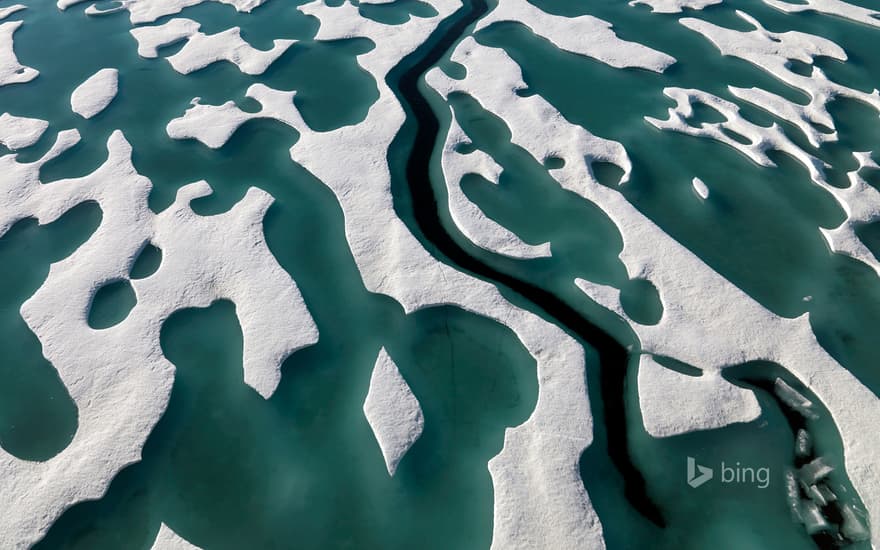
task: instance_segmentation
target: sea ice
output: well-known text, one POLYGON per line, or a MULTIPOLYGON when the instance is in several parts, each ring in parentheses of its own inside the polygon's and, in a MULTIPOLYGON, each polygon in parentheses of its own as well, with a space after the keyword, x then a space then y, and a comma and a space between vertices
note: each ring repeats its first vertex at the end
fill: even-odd
POLYGON ((81 84, 73 91, 70 100, 72 110, 84 118, 89 119, 103 111, 114 99, 118 91, 118 70, 114 68, 105 68, 98 71, 81 84))
POLYGON ((389 475, 394 476, 399 463, 413 444, 418 440, 422 433, 424 425, 424 417, 419 403, 393 361, 384 348, 380 352, 373 369, 368 393, 363 406, 364 413, 381 449, 389 475))
POLYGON ((17 12, 26 9, 26 6, 21 4, 16 4, 14 5, 8 6, 4 8, 0 8, 0 21, 17 12))
POLYGON ((836 16, 871 26, 880 27, 880 11, 875 10, 855 5, 839 0, 800 0, 793 2, 782 0, 763 0, 765 4, 787 13, 797 13, 807 11, 813 11, 836 16))
POLYGON ((450 107, 452 119, 441 156, 441 163, 447 190, 450 214, 454 223, 469 240, 481 248, 503 255, 516 258, 535 258, 551 256, 550 243, 528 244, 515 234, 488 217, 477 205, 468 199, 461 187, 461 179, 468 174, 477 174, 497 185, 502 169, 488 154, 479 150, 463 153, 459 151, 461 145, 469 144, 467 136, 462 129, 450 107))
POLYGON ((8 113, 3 113, 0 117, 0 145, 4 146, 11 151, 14 151, 28 147, 36 143, 44 133, 48 127, 48 122, 44 120, 38 119, 14 116, 8 113))
POLYGON ((813 403, 799 392, 792 387, 781 378, 777 378, 774 383, 774 392, 778 398, 788 406, 806 418, 813 420, 818 419, 818 415, 813 408, 813 403))
POLYGON ((220 148, 226 143, 240 126, 249 120, 266 118, 285 123, 295 129, 301 129, 307 127, 293 101, 296 91, 286 92, 273 89, 261 83, 257 83, 250 86, 246 92, 246 97, 256 100, 261 106, 260 111, 253 113, 242 111, 231 100, 219 106, 201 105, 198 98, 194 98, 191 106, 182 117, 174 119, 167 124, 166 131, 172 139, 196 139, 212 149, 220 148))
POLYGON ((638 375, 638 393, 645 429, 652 437, 668 437, 696 430, 706 430, 720 428, 735 422, 751 422, 760 416, 761 408, 753 391, 732 384, 723 378, 718 371, 708 371, 699 376, 692 376, 680 373, 660 365, 648 353, 640 356, 638 375), (671 399, 675 399, 675 406, 670 406, 671 399))
POLYGON ((260 75, 292 45, 297 40, 283 39, 277 39, 273 41, 273 47, 267 51, 257 50, 240 37, 240 27, 234 27, 212 35, 196 32, 189 36, 187 42, 181 50, 167 59, 174 69, 182 74, 188 74, 203 68, 215 62, 224 60, 235 64, 241 72, 250 75, 260 75))
POLYGON ((616 68, 641 68, 661 73, 676 61, 673 57, 638 43, 620 39, 612 29, 612 25, 605 21, 589 15, 574 17, 557 16, 545 12, 525 0, 506 0, 498 3, 494 9, 477 23, 475 32, 485 28, 496 22, 512 21, 522 23, 539 35, 550 41, 559 49, 593 58, 616 68))
POLYGON ((649 6, 653 13, 662 13, 666 14, 679 13, 686 9, 701 10, 709 6, 720 4, 723 0, 631 0, 628 5, 633 6, 641 4, 649 6))
MULTIPOLYGON (((266 0, 118 0, 121 8, 130 11, 130 20, 132 24, 151 23, 164 16, 180 13, 183 9, 200 4, 206 1, 215 1, 230 5, 240 12, 248 13, 263 4, 266 0)), ((57 0, 57 7, 62 10, 88 0, 57 0)), ((94 16, 119 10, 112 8, 102 11, 94 5, 85 11, 94 16)))
POLYGON ((695 176, 692 181, 692 187, 697 195, 703 200, 708 199, 710 192, 708 187, 703 180, 695 176))
POLYGON ((0 236, 17 221, 31 216, 46 225, 80 203, 97 202, 103 214, 101 225, 89 240, 68 257, 52 265, 44 284, 20 307, 23 319, 40 341, 44 355, 56 369, 78 409, 78 429, 67 449, 43 463, 21 460, 0 449, 0 507, 7 511, 0 516, 0 547, 24 549, 40 538, 63 511, 77 502, 99 498, 120 469, 139 460, 144 441, 165 410, 174 378, 174 366, 163 357, 160 345, 161 324, 177 309, 206 306, 221 298, 234 302, 243 333, 243 380, 264 397, 270 397, 279 383, 281 362, 295 350, 317 342, 317 329, 294 282, 271 255, 262 233, 263 216, 273 200, 266 192, 253 188, 227 212, 205 218, 192 211, 189 201, 212 192, 207 183, 199 182, 181 187, 174 203, 157 215, 147 205, 152 183, 133 168, 130 145, 118 130, 108 138, 108 160, 92 174, 45 185, 39 179, 40 167, 79 142, 77 130, 62 131, 51 149, 39 162, 20 164, 14 155, 0 156, 0 236), (131 267, 146 242, 154 243, 164 251, 161 266, 151 277, 131 281, 138 302, 124 321, 106 330, 92 330, 86 322, 92 298, 101 285, 126 279, 131 267))
MULTIPOLYGON (((675 358, 707 372, 755 360, 773 361, 782 365, 807 384, 828 409, 840 431, 849 477, 869 512, 871 523, 880 524, 880 473, 875 469, 875 457, 880 449, 880 433, 870 428, 880 413, 880 400, 848 371, 839 365, 818 343, 806 315, 791 320, 773 314, 712 269, 642 214, 618 190, 597 183, 589 165, 598 160, 614 163, 624 171, 623 182, 627 180, 631 164, 621 144, 604 140, 565 120, 557 110, 538 95, 521 97, 516 94, 522 83, 521 69, 503 51, 481 46, 468 37, 459 44, 451 59, 465 66, 468 75, 492 73, 493 79, 451 80, 435 70, 427 75, 429 85, 470 94, 487 110, 505 120, 510 130, 512 142, 529 152, 538 161, 557 156, 565 161, 563 167, 549 171, 562 187, 577 193, 601 208, 614 221, 623 236, 624 248, 620 256, 630 277, 651 280, 666 306, 659 324, 643 326, 629 318, 620 304, 620 290, 581 279, 574 281, 585 294, 625 319, 637 334, 643 352, 675 358)), ((874 542, 880 544, 880 532, 874 542)))
POLYGON ((13 35, 22 25, 24 21, 8 21, 10 22, 0 23, 0 87, 10 84, 17 83, 23 83, 31 81, 39 75, 39 71, 32 68, 21 65, 14 51, 14 40, 13 35))
POLYGON ((150 550, 202 550, 194 545, 193 545, 178 535, 170 528, 166 524, 162 523, 160 530, 150 550))

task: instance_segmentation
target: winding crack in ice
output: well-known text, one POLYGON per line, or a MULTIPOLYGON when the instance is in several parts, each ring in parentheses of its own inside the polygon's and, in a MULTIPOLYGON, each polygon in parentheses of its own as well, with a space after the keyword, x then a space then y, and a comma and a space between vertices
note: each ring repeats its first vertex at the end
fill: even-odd
POLYGON ((476 25, 475 32, 485 28, 494 23, 510 21, 522 23, 539 35, 550 41, 558 48, 570 52, 590 57, 616 68, 636 67, 661 73, 676 61, 673 57, 638 43, 624 40, 618 37, 608 22, 589 15, 574 17, 557 16, 547 13, 532 5, 526 0, 506 0, 500 3, 476 25))
POLYGON ((262 220, 273 199, 267 193, 252 187, 242 200, 225 213, 203 218, 190 210, 189 201, 212 193, 205 181, 181 187, 174 203, 158 215, 147 206, 152 183, 136 172, 131 162, 131 148, 121 132, 115 131, 108 140, 108 161, 88 176, 45 184, 39 181, 39 167, 80 141, 77 130, 61 131, 54 146, 41 160, 30 164, 18 163, 14 154, 0 157, 0 236, 18 220, 34 216, 42 225, 53 221, 79 203, 97 201, 104 215, 100 226, 93 236, 70 256, 52 265, 45 283, 21 306, 22 317, 41 342, 44 356, 53 364, 78 408, 78 430, 68 448, 46 462, 26 462, 0 450, 0 502, 6 512, 0 515, 0 547, 25 548, 41 537, 57 517, 72 504, 101 496, 120 469, 139 460, 142 445, 167 406, 175 369, 161 354, 160 327, 174 311, 189 307, 204 307, 221 298, 234 301, 243 332, 244 381, 267 399, 280 381, 280 364, 292 351, 317 342, 317 329, 292 278, 276 263, 263 238, 262 220), (102 285, 126 279, 131 266, 147 242, 163 249, 162 264, 152 276, 131 282, 138 301, 126 319, 112 328, 94 331, 86 321, 93 296, 102 285))
POLYGON ((4 86, 9 84, 29 82, 38 76, 40 72, 35 69, 21 65, 14 51, 14 34, 22 25, 24 21, 11 21, 0 24, 0 86, 4 86))
POLYGON ((100 70, 86 80, 73 91, 70 100, 72 110, 84 118, 89 119, 103 111, 114 99, 118 91, 118 70, 114 68, 105 68, 100 70))
POLYGON ((394 476, 399 463, 413 444, 418 440, 422 433, 424 425, 424 417, 419 402, 386 350, 382 348, 375 363, 370 382, 369 390, 363 406, 365 416, 378 442, 384 458, 389 475, 394 476))
POLYGON ((201 550, 200 548, 190 543, 178 535, 170 528, 166 524, 162 523, 158 534, 150 550, 201 550))
MULTIPOLYGON (((620 303, 620 290, 579 279, 575 281, 578 287, 595 301, 626 319, 638 336, 643 352, 675 358, 700 368, 706 377, 728 366, 755 360, 777 361, 805 382, 829 409, 842 435, 847 472, 870 514, 872 525, 880 525, 880 473, 875 458, 880 449, 880 433, 870 428, 880 412, 880 400, 818 345, 806 314, 796 319, 778 317, 717 273, 642 214, 616 190, 597 184, 589 166, 595 159, 597 147, 605 161, 614 162, 628 174, 631 164, 621 145, 590 135, 586 130, 569 123, 541 96, 519 97, 515 92, 523 77, 517 64, 503 51, 481 46, 467 38, 458 47, 452 58, 465 66, 469 74, 493 73, 493 78, 452 81, 435 71, 429 74, 429 82, 471 95, 486 109, 507 122, 514 143, 528 151, 539 162, 553 155, 564 159, 564 167, 549 171, 562 187, 575 192, 599 206, 616 224, 624 239, 624 248, 620 256, 631 278, 649 279, 659 291, 665 309, 659 323, 648 327, 629 319, 620 303)), ((678 417, 683 424, 665 427, 679 432, 698 428, 703 419, 695 413, 678 417)), ((728 422, 743 420, 740 413, 724 407, 712 414, 729 412, 728 422)), ((716 378, 714 393, 729 382, 716 378)), ((873 534, 874 545, 880 544, 880 532, 873 534)), ((654 407, 642 411, 650 415, 658 409, 654 407)))

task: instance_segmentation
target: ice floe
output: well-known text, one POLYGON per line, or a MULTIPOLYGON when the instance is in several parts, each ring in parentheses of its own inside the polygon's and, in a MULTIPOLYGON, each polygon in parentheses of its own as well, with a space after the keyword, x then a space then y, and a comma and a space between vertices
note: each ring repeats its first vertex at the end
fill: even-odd
POLYGON ((854 153, 860 166, 848 174, 850 185, 842 189, 829 184, 824 174, 825 163, 796 145, 784 133, 779 125, 775 123, 770 127, 759 126, 744 119, 737 105, 706 92, 691 89, 667 88, 663 93, 676 101, 676 106, 668 110, 669 119, 663 120, 645 116, 646 121, 658 128, 716 140, 736 149, 761 166, 768 167, 776 166, 766 153, 769 149, 788 153, 807 168, 814 183, 831 194, 846 214, 846 219, 834 229, 819 228, 832 251, 846 255, 865 263, 880 276, 880 262, 855 233, 856 226, 880 220, 880 191, 866 182, 860 175, 860 170, 873 164, 869 153, 854 153), (716 110, 725 117, 725 121, 692 126, 687 120, 694 112, 694 103, 700 103, 716 110), (739 134, 746 142, 731 136, 739 134))
POLYGON ((346 237, 365 284, 370 291, 386 294, 400 302, 407 312, 439 305, 454 305, 509 326, 536 361, 540 392, 536 408, 525 424, 506 430, 503 450, 488 463, 494 489, 493 548, 551 547, 555 548, 604 547, 601 526, 579 475, 579 458, 592 439, 592 419, 585 380, 583 347, 559 328, 507 301, 494 286, 439 262, 429 254, 395 213, 386 152, 405 120, 405 111, 385 80, 390 70, 425 41, 438 24, 461 6, 459 0, 437 0, 431 3, 439 15, 432 18, 413 18, 401 25, 386 25, 359 16, 357 8, 346 3, 335 8, 317 0, 297 8, 320 19, 317 40, 333 40, 361 36, 371 39, 377 48, 358 57, 359 64, 373 76, 381 93, 362 123, 323 133, 300 128, 301 138, 291 149, 291 158, 309 170, 334 192, 344 212, 346 237), (339 151, 347 152, 340 160, 339 151))
POLYGON ((547 257, 551 255, 550 243, 543 243, 535 245, 528 244, 515 234, 488 217, 477 205, 468 199, 461 187, 461 179, 468 174, 477 174, 497 185, 502 169, 486 152, 476 150, 465 153, 460 151, 460 146, 471 144, 452 112, 452 119, 442 152, 441 163, 447 190, 450 214, 457 227, 470 241, 484 249, 500 254, 517 258, 530 258, 547 257))
POLYGON ((13 14, 19 11, 26 9, 26 6, 21 4, 17 4, 9 6, 0 9, 0 21, 1 21, 13 14))
POLYGON ((783 0, 762 0, 768 5, 778 10, 788 13, 797 13, 807 11, 813 11, 836 16, 871 26, 880 27, 880 11, 875 10, 855 5, 839 0, 802 0, 795 2, 790 2, 783 0))
POLYGON ((250 85, 245 96, 261 103, 261 110, 254 113, 245 112, 238 108, 232 100, 218 106, 204 105, 199 103, 199 98, 194 99, 192 105, 182 117, 172 120, 167 124, 166 131, 169 137, 176 139, 194 138, 211 148, 221 148, 240 126, 249 120, 258 119, 273 119, 284 123, 295 129, 307 127, 293 102, 296 92, 288 92, 275 90, 261 83, 250 85))
POLYGON ((500 3, 488 14, 481 19, 474 30, 478 31, 494 23, 510 21, 519 22, 527 26, 537 34, 552 42, 559 49, 593 58, 616 68, 641 68, 657 72, 662 72, 676 61, 673 57, 638 43, 624 40, 618 37, 612 29, 612 25, 604 20, 588 15, 573 17, 556 16, 545 12, 531 4, 526 0, 506 0, 500 3))
POLYGON ((178 535, 170 528, 166 524, 162 523, 158 534, 150 550, 201 550, 200 548, 190 543, 178 535))
POLYGON ((653 13, 663 13, 668 14, 681 12, 685 9, 701 10, 709 6, 720 4, 723 0, 631 0, 628 5, 633 6, 642 4, 650 7, 653 13))
POLYGON ((413 444, 418 440, 422 433, 424 425, 424 417, 418 400, 384 347, 380 352, 373 369, 368 393, 363 406, 365 416, 379 444, 389 475, 394 476, 399 463, 413 444))
POLYGON ((651 355, 644 354, 640 357, 638 373, 638 395, 645 429, 652 437, 668 437, 692 431, 720 428, 735 422, 751 422, 761 415, 761 408, 753 391, 734 385, 723 379, 718 371, 708 371, 699 376, 686 375, 667 368, 657 363, 651 355), (675 406, 670 406, 670 399, 675 399, 675 406))
POLYGON ((21 65, 14 51, 14 34, 22 25, 24 21, 11 21, 0 24, 0 86, 4 86, 9 84, 29 82, 38 76, 40 72, 35 69, 21 65))
POLYGON ((172 44, 196 34, 202 26, 198 22, 184 18, 174 18, 163 24, 154 26, 142 26, 131 29, 130 33, 138 43, 138 55, 145 58, 158 58, 158 48, 164 46, 172 44))
MULTIPOLYGON (((539 96, 521 97, 515 93, 523 79, 518 65, 502 51, 483 47, 467 39, 458 45, 452 59, 465 66, 469 74, 485 74, 484 67, 491 67, 492 79, 466 79, 454 82, 436 72, 430 73, 428 82, 472 95, 483 107, 506 121, 514 143, 527 151, 539 162, 551 156, 563 158, 565 166, 549 171, 563 188, 575 191, 601 208, 615 223, 623 236, 624 248, 620 256, 630 277, 650 280, 658 290, 665 309, 657 325, 641 325, 628 317, 620 304, 620 290, 581 279, 574 282, 587 296, 626 319, 639 338, 643 352, 674 358, 701 369, 705 374, 756 359, 778 362, 804 381, 828 408, 841 433, 848 475, 869 511, 872 524, 880 524, 880 475, 874 458, 880 450, 880 434, 870 428, 880 412, 880 400, 821 347, 811 329, 807 314, 792 320, 775 315, 717 273, 641 213, 616 189, 597 184, 589 165, 599 159, 611 162, 623 169, 625 181, 632 165, 620 144, 592 136, 587 131, 566 121, 557 110, 539 96)), ((676 427, 678 431, 693 429, 692 419, 680 416, 689 423, 676 427)), ((874 543, 880 542, 880 534, 876 534, 874 543)))
POLYGON ((175 70, 184 75, 199 70, 219 61, 227 61, 236 65, 243 74, 260 75, 286 51, 297 40, 285 39, 277 39, 273 41, 273 47, 267 51, 256 49, 241 37, 239 27, 233 27, 211 35, 200 32, 200 23, 184 18, 175 18, 161 25, 133 28, 130 32, 138 43, 138 55, 147 58, 157 58, 159 47, 186 40, 186 44, 175 54, 166 58, 175 70))
POLYGON ((695 176, 692 180, 692 187, 697 195, 703 200, 708 199, 710 192, 708 187, 703 180, 695 176))
POLYGON ((4 112, 0 117, 0 145, 5 146, 8 150, 14 151, 28 147, 36 143, 44 133, 48 127, 48 122, 44 120, 24 117, 18 117, 4 112))
POLYGON ((265 398, 272 395, 280 379, 280 364, 292 351, 317 342, 317 329, 293 280, 278 264, 266 245, 262 230, 263 217, 273 198, 255 187, 226 213, 205 217, 194 213, 189 202, 212 192, 204 180, 181 187, 173 204, 157 215, 147 205, 152 182, 137 173, 131 162, 131 147, 119 130, 108 139, 108 159, 96 171, 83 177, 42 184, 39 178, 40 167, 80 141, 77 130, 59 132, 56 143, 40 161, 20 164, 14 155, 0 156, 0 236, 17 221, 32 216, 41 224, 51 223, 77 204, 96 201, 104 216, 94 235, 70 256, 52 265, 44 284, 21 307, 22 317, 41 343, 43 354, 53 365, 78 408, 78 429, 67 449, 42 463, 20 460, 0 449, 0 502, 6 513, 0 515, 0 547, 25 548, 40 538, 63 511, 75 503, 101 497, 118 471, 139 459, 142 446, 166 407, 174 378, 174 366, 163 357, 159 341, 162 324, 174 311, 189 307, 204 307, 221 298, 234 302, 243 334, 243 380, 265 398), (163 250, 162 264, 151 277, 130 281, 138 301, 126 319, 111 328, 96 331, 86 324, 93 295, 103 285, 126 279, 134 261, 148 242, 163 250))
POLYGON ((258 50, 241 38, 239 27, 234 27, 209 36, 200 32, 195 32, 187 38, 187 42, 181 50, 167 59, 174 69, 184 75, 201 69, 217 61, 227 61, 236 65, 242 73, 253 75, 260 75, 292 45, 297 40, 285 39, 277 39, 273 41, 273 46, 269 51, 258 50))
POLYGON ((105 68, 98 71, 77 87, 73 92, 70 99, 71 107, 74 112, 86 119, 91 118, 103 111, 114 99, 118 91, 118 70, 114 68, 105 68))
MULTIPOLYGON (((215 1, 230 5, 240 12, 248 13, 263 4, 267 0, 119 0, 120 7, 102 10, 95 5, 91 6, 85 11, 91 15, 100 15, 106 13, 111 13, 120 9, 128 10, 130 14, 130 20, 132 24, 151 23, 162 17, 179 13, 185 8, 197 5, 207 1, 215 1)), ((57 7, 62 10, 89 0, 57 0, 57 7)))
MULTIPOLYGON (((875 89, 869 94, 829 80, 819 67, 813 66, 811 75, 802 75, 791 69, 791 60, 812 65, 814 57, 825 56, 841 61, 847 60, 847 54, 839 45, 827 39, 814 35, 793 31, 779 33, 768 31, 756 19, 737 9, 736 14, 755 28, 750 31, 740 31, 719 26, 703 20, 692 18, 683 18, 678 21, 686 27, 701 34, 715 45, 723 55, 742 59, 760 68, 789 86, 802 90, 810 96, 810 103, 793 113, 790 107, 782 109, 778 115, 796 115, 790 120, 793 124, 802 125, 798 121, 804 117, 811 123, 820 124, 833 130, 836 126, 827 110, 827 103, 838 97, 845 97, 865 103, 880 112, 880 92, 875 89)), ((766 102, 770 97, 759 98, 766 102)))

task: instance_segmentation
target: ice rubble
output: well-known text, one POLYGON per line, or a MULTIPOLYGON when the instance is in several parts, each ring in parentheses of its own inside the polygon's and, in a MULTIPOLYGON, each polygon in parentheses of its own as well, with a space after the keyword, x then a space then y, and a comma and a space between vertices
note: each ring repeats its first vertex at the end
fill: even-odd
POLYGON ((234 301, 243 333, 244 381, 265 397, 272 395, 280 379, 280 364, 292 351, 317 342, 317 330, 296 285, 274 259, 262 235, 262 219, 273 198, 254 187, 229 212, 205 218, 192 212, 189 201, 212 192, 204 180, 181 188, 174 203, 158 215, 149 210, 147 200, 152 184, 131 165, 131 147, 119 130, 108 139, 108 159, 92 174, 43 185, 39 179, 39 168, 80 141, 76 129, 60 132, 53 148, 39 161, 22 165, 13 154, 0 157, 0 236, 21 218, 35 217, 42 225, 54 221, 77 204, 96 201, 104 215, 100 226, 87 242, 67 258, 52 265, 45 283, 20 307, 23 318, 41 342, 44 355, 53 364, 78 408, 78 429, 70 446, 47 462, 22 461, 0 450, 0 501, 6 513, 0 515, 0 547, 23 548, 38 540, 64 510, 76 502, 101 497, 114 476, 125 466, 139 460, 142 445, 167 406, 175 369, 162 355, 159 336, 162 323, 176 310, 189 307, 204 307, 221 298, 234 301), (133 262, 148 242, 163 249, 162 265, 152 276, 131 282, 138 302, 124 321, 108 329, 92 330, 86 322, 92 297, 102 285, 125 279, 133 262))
MULTIPOLYGON (((569 123, 541 96, 520 97, 515 93, 523 79, 519 67, 504 51, 483 47, 468 38, 460 43, 452 59, 464 65, 470 75, 491 72, 493 79, 467 79, 455 81, 441 77, 444 86, 473 96, 484 108, 507 121, 514 143, 526 150, 539 162, 551 156, 564 159, 564 167, 549 171, 564 188, 578 193, 598 206, 617 224, 625 244, 620 256, 631 278, 648 278, 658 289, 665 308, 659 324, 646 326, 629 319, 621 305, 619 289, 577 279, 577 286, 596 301, 626 319, 640 340, 642 352, 675 358, 704 370, 704 376, 728 366, 755 360, 775 361, 789 369, 823 401, 840 429, 849 476, 871 515, 871 524, 880 525, 880 475, 874 459, 880 447, 880 435, 870 427, 880 412, 880 400, 828 354, 817 342, 806 315, 792 320, 776 316, 710 268, 631 205, 618 191, 597 183, 589 166, 598 159, 614 163, 624 171, 624 181, 632 166, 621 145, 591 135, 585 130, 569 123)), ((680 430, 693 429, 691 415, 682 414, 680 430)), ((431 73, 428 82, 434 85, 437 73, 431 73)), ((880 543, 880 533, 876 533, 874 543, 880 543)))
POLYGON ((70 100, 72 110, 84 118, 89 119, 103 111, 114 99, 118 91, 118 70, 113 68, 105 68, 98 71, 81 84, 73 91, 70 100))
POLYGON ((182 74, 189 74, 219 61, 227 61, 236 65, 242 73, 250 75, 260 75, 286 51, 297 40, 285 39, 277 39, 273 41, 273 46, 269 51, 257 50, 241 37, 239 27, 233 27, 211 35, 200 32, 200 24, 189 19, 176 18, 160 25, 133 28, 130 32, 138 43, 138 54, 147 58, 154 58, 158 56, 157 48, 186 39, 186 44, 175 54, 166 58, 175 70, 182 74))
POLYGON ((36 143, 44 133, 48 127, 48 122, 44 120, 24 117, 18 117, 4 112, 0 117, 0 145, 4 146, 11 151, 14 151, 28 147, 36 143))
MULTIPOLYGON (((130 14, 130 20, 132 24, 151 23, 164 16, 179 13, 185 8, 197 5, 207 1, 216 1, 233 6, 237 11, 248 13, 263 4, 267 0, 118 0, 120 5, 118 8, 111 8, 107 10, 102 10, 93 4, 85 12, 91 15, 98 15, 115 11, 121 9, 128 10, 130 14)), ((62 10, 66 10, 67 8, 87 1, 88 0, 57 0, 57 7, 62 10)))
POLYGON ((188 542, 178 535, 170 528, 166 524, 162 523, 158 534, 150 550, 201 550, 200 548, 188 542))
POLYGON ((39 75, 39 71, 35 69, 21 65, 14 51, 14 40, 13 35, 22 25, 24 21, 11 21, 0 24, 0 86, 16 83, 23 83, 31 81, 39 75))
POLYGON ((379 444, 389 475, 394 476, 399 463, 413 444, 418 440, 422 433, 424 425, 424 418, 419 402, 386 350, 382 348, 375 363, 370 382, 369 390, 363 406, 365 416, 379 444))
POLYGON ((558 16, 547 13, 532 5, 526 0, 506 0, 500 3, 477 23, 475 32, 485 28, 494 23, 510 21, 524 24, 537 34, 552 42, 559 49, 593 58, 616 68, 636 67, 657 72, 662 72, 677 60, 672 57, 652 49, 639 43, 620 39, 612 29, 612 25, 604 20, 588 15, 573 17, 558 16))

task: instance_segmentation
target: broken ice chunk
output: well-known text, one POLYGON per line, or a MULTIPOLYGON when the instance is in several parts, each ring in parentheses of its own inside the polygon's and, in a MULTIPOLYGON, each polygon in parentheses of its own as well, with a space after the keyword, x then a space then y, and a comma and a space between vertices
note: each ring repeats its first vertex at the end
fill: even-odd
POLYGON ((813 403, 799 392, 793 388, 783 380, 781 378, 777 378, 774 385, 774 390, 777 396, 787 405, 805 417, 812 420, 818 419, 818 416, 813 409, 813 403))
POLYGON ((824 457, 818 457, 809 463, 801 467, 798 472, 801 482, 805 484, 808 487, 823 479, 829 475, 834 469, 827 461, 824 457))

